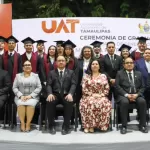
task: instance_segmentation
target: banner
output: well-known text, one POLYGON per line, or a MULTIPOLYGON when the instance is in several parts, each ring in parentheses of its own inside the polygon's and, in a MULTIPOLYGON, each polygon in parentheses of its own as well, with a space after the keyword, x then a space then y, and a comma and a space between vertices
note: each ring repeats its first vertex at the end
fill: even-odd
POLYGON ((0 4, 0 35, 6 37, 6 38, 12 34, 12 4, 0 4))
MULTIPOLYGON (((29 36, 35 40, 43 39, 44 40, 48 41, 46 44, 46 51, 50 45, 54 45, 56 44, 52 41, 60 40, 64 40, 64 41, 69 39, 78 46, 74 49, 75 51, 75 55, 78 57, 81 51, 82 47, 86 45, 90 45, 93 41, 97 40, 98 41, 104 42, 102 45, 102 53, 105 54, 106 52, 106 43, 110 41, 114 41, 116 45, 116 53, 118 53, 118 49, 122 44, 126 44, 131 46, 133 50, 137 49, 137 45, 138 41, 136 39, 137 37, 142 36, 149 38, 150 38, 150 19, 145 19, 123 18, 106 18, 94 17, 88 18, 83 17, 79 18, 45 18, 29 19, 13 20, 13 35, 21 41, 23 39, 29 36)), ((25 51, 22 43, 20 42, 19 45, 19 52, 22 53, 25 51)), ((149 48, 150 46, 150 41, 147 42, 148 46, 149 48)), ((35 45, 34 47, 36 47, 36 43, 35 45)))

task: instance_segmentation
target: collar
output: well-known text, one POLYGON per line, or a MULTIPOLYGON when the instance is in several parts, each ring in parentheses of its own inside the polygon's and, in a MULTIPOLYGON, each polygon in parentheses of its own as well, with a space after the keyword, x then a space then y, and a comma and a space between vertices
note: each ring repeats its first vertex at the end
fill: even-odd
POLYGON ((112 55, 108 54, 109 58, 113 57, 114 60, 114 54, 112 55))
POLYGON ((11 52, 12 54, 13 57, 15 51, 9 52, 11 51, 8 51, 8 55, 10 55, 11 52))
POLYGON ((129 73, 133 74, 133 70, 130 72, 126 70, 126 73, 129 74, 129 73))
POLYGON ((84 62, 90 62, 91 58, 87 59, 83 57, 84 62))
POLYGON ((31 56, 32 54, 33 53, 28 53, 26 52, 27 57, 28 56, 31 56))
POLYGON ((58 69, 60 68, 58 68, 57 67, 59 74, 61 70, 63 72, 64 74, 65 68, 62 70, 58 69))
POLYGON ((142 52, 138 49, 134 52, 137 52, 144 53, 142 52))
POLYGON ((54 60, 56 58, 49 56, 50 59, 54 60))
POLYGON ((4 49, 0 51, 0 55, 3 55, 4 53, 4 49))

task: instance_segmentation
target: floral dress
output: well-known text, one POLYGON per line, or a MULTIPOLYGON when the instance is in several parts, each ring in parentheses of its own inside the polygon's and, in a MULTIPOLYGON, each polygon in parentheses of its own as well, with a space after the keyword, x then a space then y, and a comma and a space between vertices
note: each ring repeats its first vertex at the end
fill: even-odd
POLYGON ((80 103, 80 110, 82 122, 84 128, 98 128, 102 130, 107 130, 109 126, 110 117, 111 109, 111 103, 107 97, 107 96, 109 92, 109 86, 108 81, 106 75, 102 74, 101 74, 97 77, 92 79, 91 75, 86 75, 83 77, 82 86, 82 97, 80 103))

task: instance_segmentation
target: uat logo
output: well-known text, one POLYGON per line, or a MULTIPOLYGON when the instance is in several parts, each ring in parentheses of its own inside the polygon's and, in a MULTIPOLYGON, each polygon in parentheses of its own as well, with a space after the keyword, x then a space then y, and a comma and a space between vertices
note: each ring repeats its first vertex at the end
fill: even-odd
POLYGON ((66 33, 75 33, 76 25, 79 24, 80 21, 77 19, 66 19, 64 22, 63 18, 61 21, 53 20, 51 20, 51 27, 47 27, 46 21, 42 21, 42 28, 44 32, 49 33, 61 33, 63 31, 66 33))

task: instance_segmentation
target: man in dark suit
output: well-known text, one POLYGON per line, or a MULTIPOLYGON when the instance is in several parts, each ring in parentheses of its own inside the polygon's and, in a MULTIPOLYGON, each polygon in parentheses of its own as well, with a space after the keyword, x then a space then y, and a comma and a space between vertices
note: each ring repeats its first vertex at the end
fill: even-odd
POLYGON ((148 130, 146 126, 146 102, 144 98, 143 99, 144 87, 144 82, 143 82, 141 73, 133 70, 134 66, 134 63, 132 58, 126 58, 124 62, 124 69, 123 69, 117 73, 115 87, 117 94, 117 102, 119 103, 120 107, 120 112, 121 116, 122 126, 121 131, 120 129, 121 134, 126 134, 127 130, 127 123, 128 109, 128 105, 131 103, 136 103, 139 113, 140 121, 139 130, 144 133, 148 133, 148 130))
POLYGON ((109 95, 109 99, 111 100, 112 98, 112 94, 113 92, 115 98, 114 88, 115 80, 117 72, 121 69, 122 69, 122 58, 119 56, 115 54, 114 55, 115 49, 115 43, 113 42, 108 42, 107 45, 107 50, 108 54, 104 55, 104 56, 100 61, 101 67, 101 71, 105 73, 107 75, 108 79, 109 82, 111 87, 109 95))
POLYGON ((11 86, 11 79, 7 71, 0 69, 0 113, 1 115, 1 111, 3 106, 8 98, 8 94, 11 86))
POLYGON ((50 130, 51 135, 52 134, 55 134, 56 132, 54 125, 55 111, 56 105, 59 104, 59 103, 64 105, 64 122, 62 128, 62 135, 70 134, 69 133, 69 129, 70 121, 72 113, 73 107, 73 96, 75 92, 77 83, 74 71, 65 68, 66 66, 66 61, 64 57, 65 56, 58 56, 57 60, 56 61, 57 65, 57 69, 50 71, 47 81, 47 95, 48 93, 47 102, 47 113, 50 130))
MULTIPOLYGON (((148 48, 146 48, 143 55, 143 58, 140 59, 135 62, 135 68, 136 70, 141 72, 144 82, 144 83, 146 87, 147 83, 148 76, 150 73, 150 49, 148 48)), ((146 88, 144 94, 146 100, 149 100, 150 97, 146 88)))

